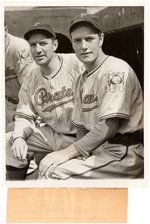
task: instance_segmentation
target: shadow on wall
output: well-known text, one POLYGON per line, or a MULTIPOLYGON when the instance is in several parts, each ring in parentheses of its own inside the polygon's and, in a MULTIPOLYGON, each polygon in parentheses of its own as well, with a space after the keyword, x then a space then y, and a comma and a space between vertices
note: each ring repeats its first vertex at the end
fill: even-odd
POLYGON ((65 35, 61 33, 56 33, 56 36, 58 40, 58 47, 56 51, 58 53, 72 53, 74 52, 72 46, 70 39, 65 35))

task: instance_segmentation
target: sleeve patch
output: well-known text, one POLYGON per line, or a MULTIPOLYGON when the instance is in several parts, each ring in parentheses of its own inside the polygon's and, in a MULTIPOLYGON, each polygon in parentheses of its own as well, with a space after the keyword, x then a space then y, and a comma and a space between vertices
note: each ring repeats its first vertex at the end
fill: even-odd
POLYGON ((21 61, 24 62, 22 61, 26 62, 31 63, 33 60, 30 54, 28 49, 22 49, 20 52, 21 61))
POLYGON ((107 89, 109 91, 125 91, 125 85, 124 76, 124 72, 120 73, 122 72, 119 72, 115 73, 108 73, 107 89))

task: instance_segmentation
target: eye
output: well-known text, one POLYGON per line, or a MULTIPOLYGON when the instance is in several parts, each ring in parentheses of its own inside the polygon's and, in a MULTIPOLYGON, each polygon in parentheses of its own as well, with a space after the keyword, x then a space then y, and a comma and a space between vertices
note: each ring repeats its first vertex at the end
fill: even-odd
POLYGON ((86 41, 90 41, 89 42, 95 39, 93 38, 95 37, 88 37, 87 36, 86 41))
POLYGON ((47 42, 40 42, 40 45, 43 46, 47 45, 47 42))
POLYGON ((30 47, 35 47, 37 45, 34 43, 30 43, 30 47))
POLYGON ((74 41, 74 43, 78 43, 82 40, 80 39, 74 39, 73 43, 74 41))

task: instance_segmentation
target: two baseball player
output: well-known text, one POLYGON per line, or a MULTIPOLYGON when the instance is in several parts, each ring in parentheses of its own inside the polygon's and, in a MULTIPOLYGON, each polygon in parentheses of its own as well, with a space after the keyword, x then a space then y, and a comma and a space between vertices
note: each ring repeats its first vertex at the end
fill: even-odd
POLYGON ((5 88, 5 98, 6 124, 5 123, 7 133, 10 130, 11 126, 11 122, 13 122, 15 118, 15 114, 18 102, 18 93, 20 89, 21 84, 30 73, 30 72, 34 66, 34 62, 31 56, 29 44, 23 39, 10 34, 8 31, 7 25, 5 23, 5 88))
POLYGON ((73 179, 80 178, 96 179, 113 178, 135 178, 142 177, 143 173, 143 130, 143 99, 141 87, 136 75, 130 66, 124 61, 115 57, 107 55, 103 52, 102 47, 104 39, 98 17, 86 14, 73 18, 70 28, 70 34, 74 50, 78 58, 85 66, 86 70, 77 80, 74 93, 75 103, 72 118, 72 122, 76 127, 78 140, 74 142, 71 146, 63 150, 63 153, 68 155, 68 161, 59 161, 59 165, 53 165, 58 163, 59 151, 55 158, 49 154, 49 162, 47 169, 41 165, 40 169, 43 178, 73 179), (79 157, 76 155, 82 155, 79 157))
MULTIPOLYGON (((33 56, 38 62, 40 66, 40 72, 33 73, 32 78, 22 88, 20 95, 20 103, 18 107, 15 130, 13 136, 13 143, 12 150, 14 157, 10 152, 10 146, 7 150, 7 165, 14 166, 20 168, 28 163, 25 159, 27 152, 27 147, 24 138, 28 144, 28 152, 49 150, 52 149, 41 161, 39 167, 39 179, 53 179, 84 178, 92 179, 115 178, 137 178, 143 174, 143 146, 142 142, 143 132, 143 99, 141 87, 136 75, 132 69, 125 61, 105 54, 102 49, 104 37, 99 22, 98 17, 86 14, 73 18, 70 28, 70 34, 74 50, 78 58, 84 65, 86 69, 77 79, 74 91, 74 107, 71 121, 73 125, 71 129, 77 128, 77 140, 70 141, 65 145, 61 145, 62 133, 58 137, 58 132, 61 131, 61 127, 67 127, 63 114, 67 111, 71 114, 66 107, 63 107, 62 96, 64 96, 63 102, 71 102, 72 94, 65 91, 68 87, 64 89, 59 87, 56 91, 56 86, 61 82, 59 78, 54 84, 48 76, 53 70, 49 70, 46 66, 41 64, 45 59, 45 54, 37 55, 33 56), (41 117, 41 114, 48 125, 37 130, 33 125, 33 121, 36 117, 37 112, 41 117), (55 90, 54 94, 48 90, 49 87, 55 90), (55 128, 57 132, 50 132, 50 125, 55 131, 55 128), (54 105, 55 100, 60 103, 54 105), (20 152, 25 150, 25 154, 20 152), (24 159, 24 165, 21 159, 24 159), (20 129, 19 127, 25 127, 20 129)), ((35 35, 31 35, 29 39, 30 46, 34 48, 39 41, 35 35)), ((54 72, 53 79, 59 74, 60 70, 54 72)), ((55 40, 50 47, 55 51, 55 40)), ((65 130, 63 130, 63 136, 66 136, 65 130)), ((55 61, 53 56, 51 61, 55 61)), ((65 86, 64 82, 61 86, 65 86)), ((73 133, 69 131, 67 134, 73 133)), ((69 62, 70 67, 72 62, 69 62)))
POLYGON ((37 24, 27 31, 24 36, 29 43, 32 56, 37 65, 35 69, 33 69, 28 79, 23 82, 19 95, 19 104, 16 111, 16 118, 14 131, 7 134, 6 153, 7 175, 8 180, 19 179, 24 179, 26 170, 28 166, 28 162, 27 157, 34 155, 38 164, 41 161, 43 168, 47 167, 48 159, 46 161, 47 156, 51 153, 55 154, 59 150, 64 148, 73 143, 76 138, 76 128, 70 121, 73 108, 73 88, 75 81, 82 70, 82 65, 75 55, 76 54, 55 54, 58 44, 55 32, 51 26, 47 24, 37 24), (35 121, 39 115, 45 124, 41 127, 36 127, 35 121), (44 160, 41 159, 45 156, 44 160))

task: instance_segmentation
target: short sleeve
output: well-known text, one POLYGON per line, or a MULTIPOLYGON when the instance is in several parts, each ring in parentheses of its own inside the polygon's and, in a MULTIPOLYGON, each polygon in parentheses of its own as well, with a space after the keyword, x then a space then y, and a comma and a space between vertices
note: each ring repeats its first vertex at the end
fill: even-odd
POLYGON ((128 69, 122 72, 120 71, 114 71, 106 73, 101 81, 104 85, 99 88, 99 95, 98 93, 99 99, 99 115, 100 119, 105 119, 114 117, 123 118, 129 120, 130 118, 130 111, 132 102, 133 86, 133 82, 132 78, 134 74, 132 74, 133 70, 128 69))
POLYGON ((21 48, 17 50, 16 57, 18 57, 16 61, 17 63, 17 73, 18 79, 20 84, 22 84, 22 83, 30 74, 33 68, 35 67, 35 63, 32 58, 28 44, 23 42, 22 47, 19 47, 21 48))

